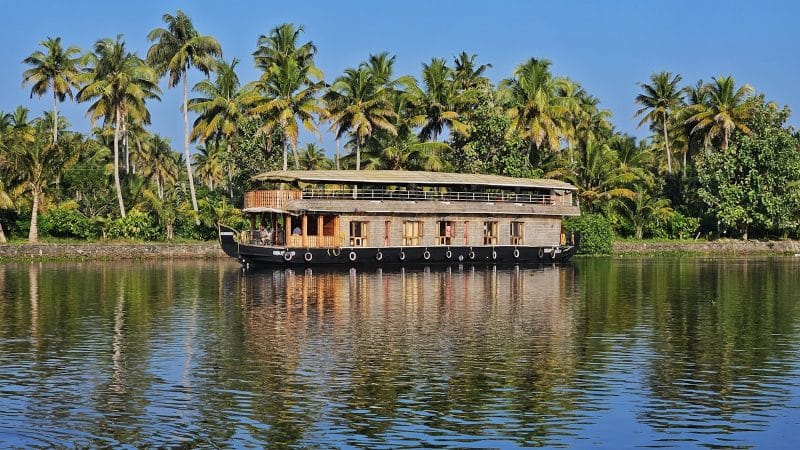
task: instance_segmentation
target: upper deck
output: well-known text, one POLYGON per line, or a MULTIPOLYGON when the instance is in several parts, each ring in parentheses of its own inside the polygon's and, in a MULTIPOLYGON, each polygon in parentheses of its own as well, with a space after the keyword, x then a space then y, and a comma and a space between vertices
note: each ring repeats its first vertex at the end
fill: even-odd
POLYGON ((291 189, 273 189, 246 192, 244 210, 248 212, 295 212, 302 211, 337 212, 358 211, 380 213, 457 213, 498 214, 579 215, 579 210, 575 186, 555 180, 525 179, 488 175, 398 171, 276 171, 258 175, 253 179, 275 184, 290 183, 291 189))

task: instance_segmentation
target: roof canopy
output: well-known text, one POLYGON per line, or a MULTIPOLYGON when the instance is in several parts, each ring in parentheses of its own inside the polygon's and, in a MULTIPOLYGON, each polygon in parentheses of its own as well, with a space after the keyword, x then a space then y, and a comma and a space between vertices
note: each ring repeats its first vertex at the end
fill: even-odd
POLYGON ((407 171, 377 170, 363 170, 359 171, 351 170, 290 170, 267 172, 254 176, 253 180, 281 182, 297 182, 327 184, 355 184, 408 185, 447 186, 468 186, 472 185, 488 187, 515 188, 534 188, 576 190, 575 186, 558 180, 517 178, 494 175, 445 173, 439 172, 407 171))

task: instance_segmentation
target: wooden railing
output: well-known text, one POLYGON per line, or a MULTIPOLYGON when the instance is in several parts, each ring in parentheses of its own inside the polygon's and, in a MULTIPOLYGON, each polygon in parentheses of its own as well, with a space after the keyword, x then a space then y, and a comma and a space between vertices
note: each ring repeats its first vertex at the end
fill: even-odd
POLYGON ((385 200, 425 201, 486 202, 517 203, 545 205, 566 205, 577 206, 577 196, 569 194, 565 195, 559 195, 524 193, 486 192, 449 192, 409 190, 363 189, 354 190, 342 189, 331 190, 309 188, 302 190, 259 190, 245 192, 244 208, 265 208, 282 209, 288 201, 300 199, 385 200))
POLYGON ((494 202, 517 203, 544 205, 568 205, 577 206, 572 195, 562 195, 562 196, 547 194, 494 192, 472 192, 408 190, 362 189, 355 190, 343 189, 332 190, 328 189, 307 188, 302 191, 302 199, 332 199, 355 200, 389 200, 412 201, 479 202, 494 202))
POLYGON ((296 235, 291 235, 289 238, 288 247, 297 247, 320 248, 338 248, 341 244, 340 239, 336 236, 322 236, 312 235, 308 236, 296 235))
POLYGON ((286 202, 302 198, 302 192, 298 190, 258 190, 256 191, 249 191, 245 193, 244 205, 245 209, 252 208, 267 208, 282 209, 286 202))

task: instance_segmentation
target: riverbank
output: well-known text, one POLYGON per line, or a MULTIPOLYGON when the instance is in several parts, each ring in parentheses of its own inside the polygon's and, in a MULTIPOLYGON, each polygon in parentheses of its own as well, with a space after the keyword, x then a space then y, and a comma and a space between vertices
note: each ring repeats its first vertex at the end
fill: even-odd
MULTIPOLYGON (((227 257, 221 250, 217 241, 193 243, 68 243, 11 244, 0 245, 0 261, 39 260, 112 260, 161 259, 210 259, 227 257)), ((738 255, 742 254, 761 255, 800 255, 800 241, 762 241, 720 240, 718 241, 704 241, 682 242, 614 241, 613 248, 613 255, 648 255, 671 254, 708 255, 738 255)))
POLYGON ((100 260, 171 259, 207 259, 227 257, 221 250, 218 241, 210 242, 186 243, 84 243, 68 244, 58 243, 18 244, 0 245, 0 261, 14 261, 35 259, 81 260, 85 259, 100 260))
POLYGON ((755 255, 795 255, 800 254, 800 241, 785 240, 781 241, 767 241, 722 239, 715 241, 692 241, 672 242, 668 241, 658 242, 636 241, 615 241, 613 245, 613 255, 620 255, 682 254, 713 255, 738 255, 742 254, 755 255))

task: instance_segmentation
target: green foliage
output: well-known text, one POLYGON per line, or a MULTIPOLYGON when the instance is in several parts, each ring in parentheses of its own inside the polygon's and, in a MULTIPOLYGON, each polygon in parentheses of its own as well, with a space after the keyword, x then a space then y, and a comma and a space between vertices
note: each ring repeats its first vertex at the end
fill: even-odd
POLYGON ((191 216, 186 215, 178 217, 175 223, 175 233, 177 237, 188 240, 214 240, 217 236, 217 228, 213 227, 201 222, 201 225, 197 226, 195 220, 191 216))
POLYGON ((751 226, 761 230, 781 233, 797 227, 800 222, 798 215, 800 208, 800 154, 797 141, 788 129, 781 127, 788 116, 788 109, 780 110, 773 104, 764 104, 763 99, 755 110, 750 122, 751 136, 736 132, 728 150, 703 155, 698 159, 699 196, 707 206, 711 214, 717 217, 722 226, 737 229, 745 239, 751 226))
POLYGON ((448 161, 457 172, 466 173, 492 173, 518 177, 530 177, 533 173, 528 154, 528 150, 522 139, 516 134, 509 136, 511 121, 499 106, 495 104, 490 92, 483 94, 477 102, 477 107, 463 120, 469 130, 469 134, 452 134, 452 150, 448 155, 448 161))
POLYGON ((680 239, 682 240, 694 238, 700 228, 701 220, 695 217, 687 216, 677 211, 674 211, 662 220, 652 221, 644 226, 644 236, 652 238, 673 239, 680 239))
POLYGON ((239 133, 233 138, 232 153, 232 160, 236 161, 238 169, 233 181, 234 186, 244 189, 249 188, 250 178, 255 175, 264 171, 280 169, 281 154, 284 143, 282 132, 276 131, 272 134, 270 139, 264 134, 259 134, 258 131, 261 121, 259 117, 248 117, 241 120, 238 125, 239 133))
POLYGON ((156 222, 152 216, 144 212, 134 209, 129 212, 125 218, 118 218, 111 221, 108 225, 106 231, 106 237, 113 239, 153 240, 158 240, 161 236, 159 228, 156 222))
POLYGON ((52 237, 88 239, 98 237, 99 231, 93 221, 85 216, 72 205, 64 205, 50 210, 43 214, 39 219, 39 228, 42 233, 52 237))
POLYGON ((110 179, 110 173, 113 168, 109 162, 110 152, 107 148, 93 141, 87 141, 88 147, 77 164, 65 172, 61 181, 61 185, 65 192, 72 192, 77 202, 77 209, 83 216, 92 218, 108 214, 115 209, 115 194, 110 179))
POLYGON ((614 237, 614 233, 611 225, 605 217, 599 214, 587 214, 574 218, 569 218, 564 221, 564 229, 567 235, 574 233, 580 235, 579 254, 610 254, 612 250, 612 246, 614 237))
POLYGON ((463 173, 498 173, 499 160, 503 155, 507 145, 506 138, 510 124, 510 120, 501 109, 494 105, 490 98, 483 96, 479 101, 477 108, 473 111, 465 121, 469 129, 469 135, 453 135, 452 140, 453 151, 450 156, 451 162, 456 170, 463 173))

